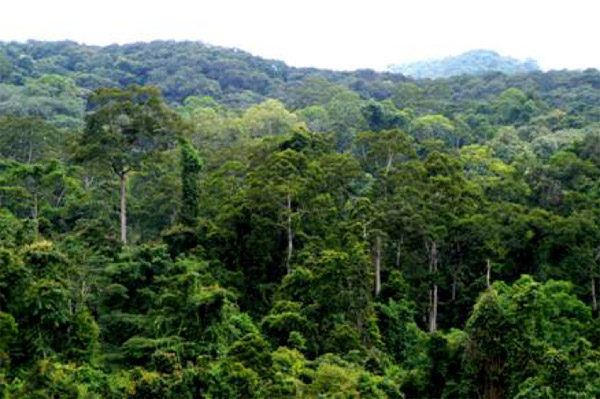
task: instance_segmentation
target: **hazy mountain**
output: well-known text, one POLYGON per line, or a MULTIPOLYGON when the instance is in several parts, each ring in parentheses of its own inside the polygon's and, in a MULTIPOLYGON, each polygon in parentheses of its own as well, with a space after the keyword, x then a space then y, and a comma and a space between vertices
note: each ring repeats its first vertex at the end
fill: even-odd
POLYGON ((535 60, 529 59, 522 61, 511 57, 503 56, 494 51, 488 50, 474 50, 463 53, 457 56, 453 56, 437 59, 421 61, 400 65, 393 65, 389 67, 390 71, 417 78, 443 78, 461 75, 480 75, 489 72, 501 72, 509 74, 529 72, 539 70, 539 66, 535 60))

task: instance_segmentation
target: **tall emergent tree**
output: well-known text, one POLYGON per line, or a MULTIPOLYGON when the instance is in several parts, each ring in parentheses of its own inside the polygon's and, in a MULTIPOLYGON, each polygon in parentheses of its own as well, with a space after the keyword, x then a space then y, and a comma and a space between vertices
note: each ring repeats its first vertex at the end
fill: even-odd
POLYGON ((127 243, 127 223, 126 196, 127 178, 129 173, 140 169, 143 163, 155 152, 174 142, 174 132, 177 126, 177 116, 163 102, 157 89, 153 88, 132 86, 128 89, 105 88, 94 91, 88 98, 88 112, 85 119, 85 128, 79 147, 79 156, 81 160, 94 163, 104 168, 108 168, 119 178, 120 188, 120 238, 123 243, 127 243))

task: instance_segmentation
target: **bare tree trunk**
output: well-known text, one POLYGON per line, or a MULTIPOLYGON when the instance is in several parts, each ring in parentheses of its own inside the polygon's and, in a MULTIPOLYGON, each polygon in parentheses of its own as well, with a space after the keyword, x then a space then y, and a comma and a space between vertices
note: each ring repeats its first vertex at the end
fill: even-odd
POLYGON ((486 283, 486 285, 488 289, 491 287, 491 263, 489 257, 487 260, 486 283))
POLYGON ((390 151, 388 154, 388 158, 385 171, 385 175, 386 177, 389 173, 389 172, 391 169, 393 161, 394 153, 390 151))
POLYGON ((373 256, 374 282, 374 286, 375 296, 379 295, 381 291, 381 237, 377 235, 375 242, 373 250, 373 256))
POLYGON ((126 204, 126 173, 119 174, 120 182, 120 226, 121 240, 123 244, 127 244, 127 227, 126 204))
POLYGON ((31 164, 33 157, 33 146, 32 141, 29 141, 29 146, 28 157, 27 164, 31 164))
POLYGON ((397 243, 396 251, 395 266, 397 270, 400 267, 401 253, 403 241, 403 237, 402 235, 400 239, 397 243))
POLYGON ((291 260, 293 252, 293 240, 292 219, 291 196, 288 192, 287 197, 287 229, 288 247, 286 263, 286 268, 287 274, 291 274, 291 260))
POLYGON ((85 176, 84 179, 84 190, 87 191, 88 191, 93 183, 94 179, 94 177, 92 176, 85 176))
POLYGON ((431 297, 432 299, 432 303, 430 317, 430 322, 429 331, 434 333, 437 329, 437 325, 438 303, 438 285, 434 283, 431 297))
POLYGON ((61 191, 58 197, 55 202, 55 206, 57 207, 60 206, 61 203, 63 199, 66 194, 66 187, 64 187, 61 191))
MULTIPOLYGON (((438 296, 438 287, 437 282, 434 282, 432 288, 430 292, 430 304, 429 327, 429 331, 433 332, 437 330, 437 320, 439 299, 438 296)), ((438 252, 438 245, 436 241, 431 242, 430 255, 430 271, 434 276, 437 271, 439 259, 438 252)))

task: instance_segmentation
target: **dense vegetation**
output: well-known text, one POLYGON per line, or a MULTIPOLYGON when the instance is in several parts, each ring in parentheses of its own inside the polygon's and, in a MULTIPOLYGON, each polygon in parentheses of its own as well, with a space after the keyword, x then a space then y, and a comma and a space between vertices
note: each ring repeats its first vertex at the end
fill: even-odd
POLYGON ((428 79, 447 78, 462 75, 480 75, 492 72, 499 72, 510 74, 523 73, 537 71, 540 69, 535 60, 530 59, 523 61, 514 58, 503 56, 494 51, 486 50, 472 50, 456 56, 452 56, 440 59, 421 61, 400 65, 393 65, 388 68, 393 72, 400 73, 414 78, 423 79, 430 78, 428 79))
POLYGON ((592 399, 600 396, 600 326, 598 304, 600 269, 600 75, 599 71, 501 74, 423 81, 369 71, 339 72, 293 68, 241 52, 191 43, 166 42, 98 48, 73 43, 36 43, 0 45, 0 395, 1 399, 316 398, 565 398, 592 399))

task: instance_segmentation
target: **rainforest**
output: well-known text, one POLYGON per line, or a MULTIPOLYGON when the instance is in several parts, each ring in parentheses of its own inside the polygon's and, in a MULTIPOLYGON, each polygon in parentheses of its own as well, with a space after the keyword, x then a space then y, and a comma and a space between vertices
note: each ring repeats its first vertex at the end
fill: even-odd
POLYGON ((540 399, 594 399, 600 397, 600 76, 598 69, 549 71, 479 72, 435 79, 420 79, 366 69, 346 72, 294 67, 237 50, 193 42, 160 41, 100 47, 68 42, 0 42, 0 399, 540 399))

